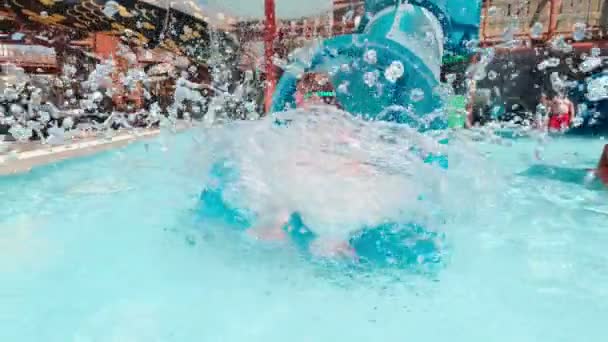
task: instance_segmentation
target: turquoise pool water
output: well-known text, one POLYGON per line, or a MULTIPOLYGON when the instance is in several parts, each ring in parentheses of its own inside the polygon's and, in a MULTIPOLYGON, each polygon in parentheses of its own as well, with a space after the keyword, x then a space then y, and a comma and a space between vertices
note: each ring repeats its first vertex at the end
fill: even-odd
POLYGON ((475 158, 452 158, 450 167, 459 183, 447 184, 451 194, 444 203, 462 208, 462 215, 455 215, 442 227, 451 247, 449 262, 434 276, 423 276, 398 270, 358 273, 344 272, 302 259, 289 248, 252 241, 241 233, 201 227, 195 216, 203 177, 200 173, 201 132, 197 131, 134 144, 119 150, 39 168, 28 174, 0 178, 0 341, 406 341, 600 341, 605 335, 605 319, 608 315, 608 193, 554 177, 519 175, 538 163, 573 168, 593 167, 604 141, 567 138, 550 140, 537 152, 539 144, 532 139, 503 140, 498 143, 453 143, 475 158))

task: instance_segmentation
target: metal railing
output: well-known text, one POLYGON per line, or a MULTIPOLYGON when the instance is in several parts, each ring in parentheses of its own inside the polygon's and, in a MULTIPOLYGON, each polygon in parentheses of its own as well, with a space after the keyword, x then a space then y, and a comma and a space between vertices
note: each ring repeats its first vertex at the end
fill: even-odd
POLYGON ((547 41, 558 35, 562 35, 567 39, 572 39, 576 24, 584 29, 584 33, 583 41, 599 40, 606 39, 605 27, 608 13, 608 0, 484 0, 483 5, 482 18, 480 32, 480 39, 483 44, 493 44, 503 42, 505 38, 511 36, 516 39, 540 41, 547 41), (513 35, 505 34, 510 28, 513 35))
POLYGON ((22 67, 55 67, 57 63, 55 53, 53 49, 35 45, 2 44, 0 44, 0 63, 12 63, 22 67))

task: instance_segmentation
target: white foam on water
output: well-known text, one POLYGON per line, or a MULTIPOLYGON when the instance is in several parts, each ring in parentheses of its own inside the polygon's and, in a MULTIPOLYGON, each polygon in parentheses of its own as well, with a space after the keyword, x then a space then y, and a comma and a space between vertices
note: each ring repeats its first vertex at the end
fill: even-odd
POLYGON ((445 148, 432 137, 423 135, 406 126, 382 122, 370 122, 355 118, 347 113, 327 107, 319 107, 309 110, 299 110, 282 113, 279 120, 290 120, 287 127, 275 124, 274 117, 255 122, 236 123, 205 132, 201 155, 208 157, 208 165, 223 160, 229 160, 231 166, 239 170, 240 178, 225 189, 224 197, 239 208, 250 208, 262 217, 274 216, 281 212, 300 212, 311 229, 321 235, 344 237, 365 225, 372 225, 387 221, 407 222, 416 217, 427 216, 428 202, 419 200, 420 196, 430 197, 433 192, 428 189, 438 188, 443 173, 439 167, 425 164, 419 153, 412 151, 423 149, 422 156, 429 152, 442 153, 445 148))

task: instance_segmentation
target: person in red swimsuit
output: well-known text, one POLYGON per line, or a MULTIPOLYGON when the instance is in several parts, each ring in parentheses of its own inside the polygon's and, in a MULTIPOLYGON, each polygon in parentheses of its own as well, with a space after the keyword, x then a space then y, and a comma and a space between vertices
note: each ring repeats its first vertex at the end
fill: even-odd
POLYGON ((575 111, 573 103, 565 96, 563 91, 559 91, 552 101, 551 106, 551 113, 548 124, 549 130, 554 132, 557 131, 562 132, 569 128, 575 115, 575 111))

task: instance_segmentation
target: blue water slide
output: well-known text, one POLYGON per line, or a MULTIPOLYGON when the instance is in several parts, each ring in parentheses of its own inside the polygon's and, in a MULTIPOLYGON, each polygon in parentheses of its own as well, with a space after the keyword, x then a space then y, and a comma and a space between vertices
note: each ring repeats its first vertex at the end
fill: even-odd
POLYGON ((465 48, 465 42, 475 38, 478 30, 480 9, 480 0, 412 0, 405 2, 394 0, 367 0, 366 12, 355 34, 339 36, 314 43, 294 53, 289 64, 280 80, 273 98, 272 111, 279 112, 293 106, 297 80, 304 72, 328 72, 338 90, 338 99, 345 111, 371 119, 395 121, 417 126, 420 130, 447 128, 447 119, 433 111, 442 105, 435 88, 439 85, 440 68, 445 49, 455 53, 465 48))

